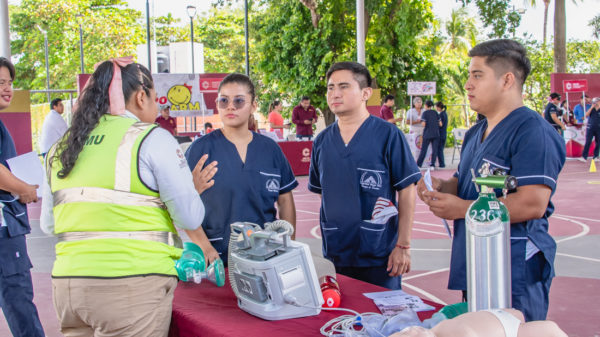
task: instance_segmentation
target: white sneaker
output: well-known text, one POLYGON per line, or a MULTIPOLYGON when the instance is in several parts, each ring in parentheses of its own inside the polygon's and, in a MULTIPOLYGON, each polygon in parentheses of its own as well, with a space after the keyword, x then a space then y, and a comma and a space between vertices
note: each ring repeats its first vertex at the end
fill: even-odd
POLYGON ((593 159, 595 162, 600 162, 600 158, 597 157, 593 159))
POLYGON ((587 160, 581 157, 579 157, 578 160, 584 163, 588 162, 587 161, 587 160))

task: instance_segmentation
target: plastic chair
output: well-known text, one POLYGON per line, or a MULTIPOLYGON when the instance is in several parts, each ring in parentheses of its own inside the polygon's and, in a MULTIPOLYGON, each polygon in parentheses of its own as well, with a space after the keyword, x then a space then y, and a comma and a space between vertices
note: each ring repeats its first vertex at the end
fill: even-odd
POLYGON ((459 156, 459 160, 461 158, 460 157, 462 145, 467 129, 457 128, 456 128, 452 130, 452 131, 454 138, 454 146, 452 158, 452 163, 454 162, 455 154, 458 149, 459 156))

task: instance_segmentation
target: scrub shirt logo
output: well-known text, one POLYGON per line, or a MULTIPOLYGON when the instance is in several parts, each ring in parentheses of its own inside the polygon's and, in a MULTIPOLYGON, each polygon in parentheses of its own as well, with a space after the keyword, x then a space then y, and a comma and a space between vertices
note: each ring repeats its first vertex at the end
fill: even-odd
POLYGON ((266 189, 270 192, 279 192, 280 186, 280 184, 278 180, 273 178, 269 179, 268 179, 266 183, 266 189))
POLYGON ((359 170, 363 171, 360 180, 361 187, 367 189, 380 190, 382 186, 382 179, 381 175, 379 171, 360 169, 359 170))

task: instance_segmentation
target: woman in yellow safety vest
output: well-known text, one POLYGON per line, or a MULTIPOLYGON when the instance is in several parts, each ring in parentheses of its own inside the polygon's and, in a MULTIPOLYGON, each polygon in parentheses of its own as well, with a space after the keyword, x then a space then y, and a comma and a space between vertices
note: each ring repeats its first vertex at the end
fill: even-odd
POLYGON ((47 179, 43 197, 41 225, 43 230, 58 237, 52 277, 54 305, 60 321, 61 331, 65 336, 166 336, 169 328, 173 295, 178 280, 173 261, 181 256, 181 242, 174 226, 190 231, 198 230, 204 216, 204 206, 198 195, 203 190, 199 183, 194 186, 192 174, 176 141, 168 132, 153 123, 157 115, 156 94, 151 74, 144 66, 132 62, 130 58, 120 58, 100 63, 81 94, 70 127, 64 137, 51 148, 46 159, 47 179))

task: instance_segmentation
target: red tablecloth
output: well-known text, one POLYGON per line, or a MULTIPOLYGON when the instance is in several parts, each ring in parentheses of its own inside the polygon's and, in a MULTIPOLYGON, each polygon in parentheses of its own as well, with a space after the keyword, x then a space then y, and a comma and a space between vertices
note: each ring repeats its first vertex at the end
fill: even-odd
MULTIPOLYGON (((328 321, 346 313, 338 311, 322 311, 319 315, 315 316, 277 321, 266 321, 251 315, 238 308, 236 299, 228 283, 220 288, 209 282, 198 284, 180 282, 174 294, 172 322, 169 337, 200 337, 207 336, 211 337, 224 336, 266 337, 275 335, 280 336, 320 336, 319 329, 328 321)), ((337 278, 342 294, 341 307, 353 309, 361 313, 366 312, 379 312, 373 301, 361 294, 367 292, 386 291, 387 289, 337 274, 337 278)), ((422 320, 430 317, 435 311, 417 313, 422 320)), ((439 310, 442 306, 429 301, 424 301, 439 310)))
POLYGON ((294 175, 308 175, 309 171, 310 163, 310 159, 312 148, 312 141, 284 141, 278 143, 289 162, 293 171, 294 175))

